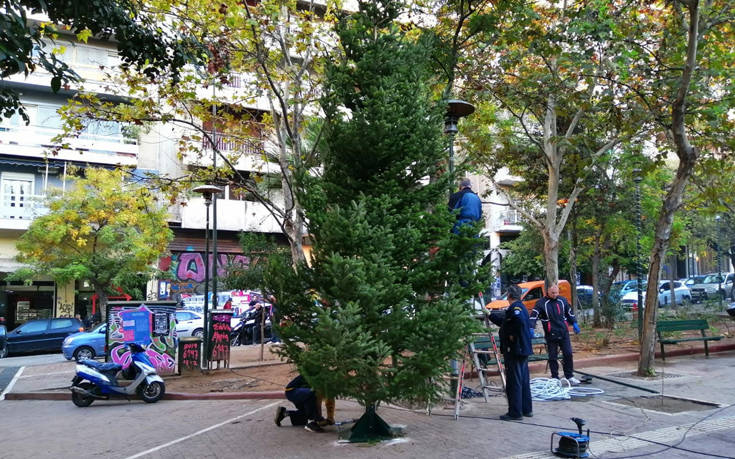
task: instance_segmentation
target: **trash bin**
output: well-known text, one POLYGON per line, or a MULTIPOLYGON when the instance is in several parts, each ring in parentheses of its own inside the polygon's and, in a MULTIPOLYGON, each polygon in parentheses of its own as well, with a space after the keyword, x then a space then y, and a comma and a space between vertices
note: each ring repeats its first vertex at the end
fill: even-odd
POLYGON ((187 372, 198 371, 201 369, 202 348, 202 339, 197 337, 186 337, 179 340, 178 356, 179 374, 183 374, 187 372))

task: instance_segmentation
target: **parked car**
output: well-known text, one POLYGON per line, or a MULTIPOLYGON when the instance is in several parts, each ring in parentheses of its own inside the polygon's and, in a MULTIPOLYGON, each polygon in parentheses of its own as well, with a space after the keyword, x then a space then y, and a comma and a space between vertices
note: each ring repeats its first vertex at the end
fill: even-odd
MULTIPOLYGON (((683 304, 692 300, 692 295, 688 288, 680 282, 674 280, 674 292, 677 304, 683 304)), ((657 299, 659 307, 671 304, 670 281, 659 281, 659 291, 657 299)), ((621 299, 621 304, 625 310, 636 309, 638 305, 637 290, 634 290, 624 295, 621 299)), ((646 285, 642 285, 642 300, 645 301, 646 285)))
POLYGON ((102 324, 88 332, 81 332, 72 334, 66 337, 62 344, 62 353, 67 360, 75 359, 77 361, 86 360, 105 355, 105 343, 107 324, 102 324))
MULTIPOLYGON (((545 295, 544 286, 544 281, 530 281, 532 282, 519 283, 518 286, 522 291, 521 300, 529 311, 534 308, 536 302, 545 295)), ((568 281, 564 280, 560 280, 559 283, 560 296, 563 296, 567 301, 571 301, 571 287, 568 281)), ((503 299, 495 300, 487 304, 486 308, 491 310, 506 309, 509 305, 506 295, 503 299)))
MULTIPOLYGON (((621 298, 630 293, 633 292, 637 294, 638 282, 637 278, 632 280, 622 281, 615 282, 610 290, 617 293, 620 298, 621 298)), ((647 285, 647 281, 643 280, 641 284, 641 290, 645 291, 647 285)))
MULTIPOLYGON (((674 297, 677 304, 682 304, 690 302, 692 298, 691 290, 679 281, 674 281, 674 297)), ((672 303, 671 288, 671 281, 662 281, 659 285, 659 294, 658 296, 660 305, 665 306, 672 303)))
POLYGON ((723 298, 733 295, 733 278, 735 278, 735 273, 723 273, 722 278, 717 272, 712 274, 693 276, 689 278, 686 282, 687 287, 691 290, 692 299, 695 301, 702 301, 717 298, 718 292, 723 298))
POLYGON ((592 303, 593 293, 593 287, 588 285, 577 285, 576 290, 577 298, 580 305, 585 308, 591 307, 592 303))
POLYGON ((49 319, 37 319, 26 322, 13 330, 7 334, 7 350, 9 354, 41 351, 58 352, 60 349, 65 338, 69 335, 78 332, 85 331, 81 321, 75 318, 53 318, 49 319))
POLYGON ((7 356, 8 352, 6 340, 7 338, 7 333, 5 325, 0 325, 0 358, 4 358, 7 356))
POLYGON ((203 315, 189 310, 177 310, 175 313, 176 323, 177 321, 176 329, 176 333, 179 338, 186 337, 204 337, 204 322, 203 315))

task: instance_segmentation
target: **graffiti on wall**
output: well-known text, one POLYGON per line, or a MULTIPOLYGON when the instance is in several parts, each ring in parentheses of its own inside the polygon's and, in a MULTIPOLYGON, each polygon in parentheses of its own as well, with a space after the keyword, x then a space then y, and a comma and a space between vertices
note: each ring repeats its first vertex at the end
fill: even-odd
POLYGON ((126 344, 126 336, 129 342, 136 342, 145 348, 145 352, 159 375, 169 375, 175 373, 176 344, 175 333, 176 324, 173 306, 151 306, 150 310, 145 304, 134 310, 130 307, 115 306, 111 307, 107 322, 108 328, 107 346, 110 351, 110 360, 126 368, 132 363, 132 355, 126 344), (145 311, 151 316, 147 321, 142 321, 148 335, 144 339, 136 334, 137 330, 136 323, 126 325, 126 313, 145 311), (168 323, 166 329, 167 333, 155 333, 151 327, 151 321, 155 314, 164 314, 168 323), (132 325, 133 329, 127 330, 132 325))
MULTIPOLYGON (((170 284, 170 296, 178 300, 183 295, 190 295, 203 294, 204 290, 205 268, 204 256, 202 252, 187 251, 183 252, 174 252, 171 256, 163 258, 159 261, 159 269, 170 272, 173 278, 170 284)), ((237 254, 218 254, 216 262, 217 276, 222 277, 226 276, 228 266, 234 265, 249 266, 251 260, 248 256, 237 254)), ((213 256, 211 253, 208 258, 210 273, 215 265, 213 256)))

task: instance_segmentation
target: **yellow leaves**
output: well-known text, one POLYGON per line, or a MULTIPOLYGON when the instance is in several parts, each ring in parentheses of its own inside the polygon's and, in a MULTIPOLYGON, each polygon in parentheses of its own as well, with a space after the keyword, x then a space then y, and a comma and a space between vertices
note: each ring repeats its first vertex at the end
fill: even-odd
POLYGON ((90 29, 86 28, 76 34, 77 39, 85 43, 87 43, 89 37, 92 36, 92 32, 90 29))

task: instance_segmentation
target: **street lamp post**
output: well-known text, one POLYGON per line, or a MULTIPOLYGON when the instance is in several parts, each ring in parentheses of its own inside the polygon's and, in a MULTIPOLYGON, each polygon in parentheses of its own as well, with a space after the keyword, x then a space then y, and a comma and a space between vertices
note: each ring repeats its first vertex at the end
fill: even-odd
POLYGON ((458 131, 458 127, 457 125, 460 118, 470 115, 475 111, 475 107, 471 104, 465 101, 456 99, 451 99, 447 101, 447 110, 445 117, 444 133, 449 135, 449 170, 450 176, 453 175, 454 169, 454 150, 453 146, 455 137, 458 131))
MULTIPOLYGON (((453 180, 454 168, 454 141, 455 137, 458 132, 458 122, 460 118, 471 114, 475 111, 475 107, 471 104, 465 101, 456 99, 451 99, 447 101, 447 109, 445 116, 444 133, 449 136, 449 170, 450 180, 453 180)), ((450 363, 453 378, 450 385, 450 394, 454 395, 457 389, 459 370, 459 361, 452 359, 450 363)))
POLYGON ((723 295, 722 288, 722 278, 721 255, 721 226, 720 228, 721 220, 721 216, 717 215, 715 218, 716 222, 717 240, 717 256, 718 278, 719 281, 718 286, 718 296, 719 306, 722 310, 723 295))
POLYGON ((641 287, 642 285, 642 279, 640 253, 641 252, 640 239, 642 227, 641 222, 641 207, 640 184, 642 180, 641 174, 641 170, 637 168, 633 170, 633 179, 636 185, 635 192, 636 233, 636 246, 635 265, 637 281, 637 305, 638 333, 639 341, 642 337, 643 310, 642 293, 641 287))
POLYGON ((203 325, 204 329, 204 339, 202 363, 204 367, 208 367, 209 352, 209 337, 208 310, 209 302, 208 300, 209 290, 209 223, 210 219, 209 214, 209 208, 212 202, 212 196, 222 190, 214 185, 202 185, 191 190, 203 196, 206 210, 205 227, 205 242, 204 265, 205 270, 204 289, 203 325))

